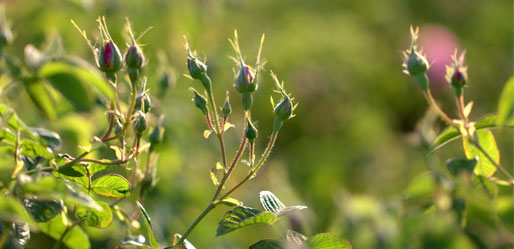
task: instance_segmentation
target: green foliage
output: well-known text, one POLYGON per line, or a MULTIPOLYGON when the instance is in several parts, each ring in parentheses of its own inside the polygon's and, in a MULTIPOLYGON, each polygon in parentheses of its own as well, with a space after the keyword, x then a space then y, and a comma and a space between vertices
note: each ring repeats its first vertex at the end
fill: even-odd
POLYGON ((514 118, 514 77, 511 77, 507 82, 505 85, 500 97, 498 104, 498 115, 497 120, 496 120, 499 125, 505 125, 507 120, 510 119, 514 118))
POLYGON ((311 249, 351 249, 352 247, 349 242, 348 240, 342 239, 337 236, 338 235, 327 233, 320 233, 322 234, 317 234, 308 240, 307 239, 307 243, 311 249))
POLYGON ((83 206, 78 206, 75 211, 76 217, 80 220, 84 220, 87 225, 93 227, 100 228, 104 228, 108 227, 111 223, 113 219, 113 215, 111 209, 107 203, 99 201, 96 202, 101 208, 101 210, 90 208, 83 206))
POLYGON ((284 247, 281 241, 270 239, 264 239, 266 240, 262 240, 254 244, 249 247, 251 249, 283 249, 284 247))
POLYGON ((250 225, 259 224, 273 224, 277 220, 277 216, 271 212, 267 211, 263 212, 253 208, 242 206, 237 206, 227 212, 219 223, 217 229, 216 236, 221 236, 236 230, 246 227, 250 225))
POLYGON ((118 198, 126 197, 130 195, 130 186, 127 180, 123 176, 114 174, 112 175, 105 175, 98 178, 93 181, 91 186, 91 190, 97 194, 107 197, 118 198))
POLYGON ((48 235, 56 240, 61 240, 68 248, 73 249, 90 249, 90 243, 87 235, 80 227, 71 225, 68 219, 63 215, 59 215, 54 218, 48 222, 42 223, 38 223, 38 226, 42 232, 48 235))
POLYGON ((470 140, 465 138, 463 140, 463 145, 466 155, 468 159, 472 159, 477 158, 477 164, 474 170, 475 174, 484 176, 489 177, 493 175, 497 168, 494 164, 499 164, 500 156, 498 148, 494 137, 491 131, 487 130, 477 130, 478 145, 472 144, 468 141, 470 140), (485 152, 481 151, 478 146, 481 146, 485 152), (483 153, 487 153, 491 158, 490 158, 483 153), (492 163, 490 159, 494 160, 492 163))
POLYGON ((158 249, 159 247, 157 242, 155 239, 153 231, 152 232, 151 220, 148 214, 142 205, 138 202, 137 203, 138 207, 143 217, 143 219, 147 236, 147 238, 149 241, 152 249, 158 249))

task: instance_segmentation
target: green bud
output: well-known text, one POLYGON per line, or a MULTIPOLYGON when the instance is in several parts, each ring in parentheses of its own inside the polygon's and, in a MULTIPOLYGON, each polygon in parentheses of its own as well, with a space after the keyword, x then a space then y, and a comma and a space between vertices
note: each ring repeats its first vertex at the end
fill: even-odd
POLYGON ((122 66, 122 58, 120 50, 112 40, 108 40, 100 50, 100 52, 98 58, 98 65, 101 71, 106 72, 116 72, 120 70, 122 66))
POLYGON ((139 46, 135 45, 131 45, 127 51, 125 55, 125 61, 126 65, 130 68, 139 69, 141 68, 144 62, 144 56, 139 46))
POLYGON ((207 70, 207 66, 206 65, 191 54, 189 54, 187 59, 187 63, 188 69, 190 74, 193 79, 201 79, 202 75, 204 75, 205 74, 207 70))
POLYGON ((193 90, 194 96, 193 100, 195 104, 195 106, 197 106, 206 116, 208 112, 207 109, 207 99, 197 92, 195 89, 191 88, 192 92, 193 90))
POLYGON ((164 129, 160 124, 157 124, 154 128, 150 134, 149 139, 151 143, 151 146, 154 146, 158 144, 162 141, 163 137, 164 129))
POLYGON ((134 127, 136 135, 140 137, 147 128, 148 124, 147 125, 146 115, 140 111, 138 112, 138 116, 134 124, 134 127))
POLYGON ((406 66, 407 70, 411 76, 415 76, 419 74, 424 74, 428 70, 429 66, 427 59, 422 55, 416 51, 412 49, 406 60, 406 66))
POLYGON ((258 132, 257 130, 251 121, 247 118, 247 122, 248 124, 245 131, 245 135, 249 142, 252 144, 254 143, 256 136, 257 138, 258 132))
POLYGON ((257 88, 258 86, 255 81, 254 73, 251 67, 248 66, 241 62, 241 66, 238 74, 236 78, 236 89, 241 93, 249 93, 254 92, 257 88))
POLYGON ((161 92, 162 95, 160 96, 164 95, 164 94, 169 87, 170 85, 170 78, 169 73, 165 72, 164 72, 161 77, 159 81, 159 84, 161 92))
POLYGON ((229 100, 229 94, 227 90, 226 95, 226 97, 225 102, 222 108, 222 112, 224 117, 226 118, 230 115, 232 111, 229 100))
POLYGON ((292 117, 293 113, 293 108, 291 99, 286 95, 284 94, 281 102, 275 106, 274 111, 276 118, 282 121, 284 121, 292 117))
POLYGON ((464 85, 467 83, 467 68, 464 64, 464 59, 465 53, 463 53, 459 56, 457 55, 457 51, 455 51, 455 53, 452 57, 453 62, 451 66, 447 67, 447 71, 446 78, 448 82, 452 85, 455 91, 457 96, 460 96, 462 93, 464 85))
POLYGON ((147 113, 150 111, 151 107, 151 100, 148 94, 144 93, 141 93, 137 95, 135 103, 135 111, 144 111, 142 112, 147 113))

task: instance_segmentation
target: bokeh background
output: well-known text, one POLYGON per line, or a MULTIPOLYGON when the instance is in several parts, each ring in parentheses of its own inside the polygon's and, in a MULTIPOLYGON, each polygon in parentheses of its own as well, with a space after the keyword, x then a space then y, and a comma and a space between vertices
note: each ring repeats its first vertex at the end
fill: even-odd
MULTIPOLYGON (((74 19, 91 36, 98 35, 95 18, 105 14, 113 38, 119 44, 124 44, 123 27, 126 17, 130 18, 137 33, 154 26, 141 41, 148 63, 145 70, 156 108, 165 114, 165 143, 159 149, 158 184, 145 201, 145 205, 154 221, 157 238, 163 245, 170 244, 174 233, 182 233, 206 204, 215 190, 208 173, 220 158, 216 139, 203 139, 204 120, 191 101, 190 87, 200 85, 186 77, 184 34, 201 56, 206 58, 218 103, 223 103, 225 89, 229 90, 234 111, 231 120, 237 127, 226 134, 230 159, 239 144, 242 124, 240 98, 233 85, 235 63, 227 56, 235 55, 227 39, 233 36, 234 29, 238 30, 242 51, 248 62, 254 62, 261 34, 266 34, 263 55, 267 60, 255 101, 253 117, 259 127, 258 154, 263 150, 271 130, 273 116, 269 98, 274 86, 268 72, 274 70, 299 103, 295 118, 285 123, 271 157, 257 177, 233 195, 248 205, 259 207, 258 194, 260 190, 271 190, 287 205, 301 204, 310 207, 272 227, 256 226, 218 238, 214 237, 217 223, 226 210, 222 207, 211 213, 188 238, 199 248, 245 248, 262 238, 282 238, 291 226, 307 235, 323 232, 336 232, 348 238, 356 248, 499 248, 513 242, 512 188, 500 187, 499 191, 506 196, 507 209, 505 217, 490 224, 478 218, 468 220, 468 229, 461 229, 451 212, 441 212, 434 216, 425 216, 405 198, 406 189, 430 168, 445 169, 444 163, 449 157, 464 156, 458 140, 428 156, 422 144, 431 141, 443 125, 427 112, 427 106, 415 82, 402 72, 402 51, 409 46, 409 25, 421 26, 420 43, 427 53, 432 66, 430 73, 434 94, 448 113, 456 118, 452 92, 444 80, 444 68, 455 48, 466 50, 469 78, 466 99, 475 101, 473 120, 495 111, 500 90, 513 72, 513 4, 506 0, 388 0, 384 1, 316 0, 251 1, 233 0, 175 0, 171 1, 131 0, 118 1, 74 0, 3 0, 7 16, 15 35, 15 42, 6 52, 21 57, 26 44, 42 47, 56 36, 60 37, 66 53, 94 61, 89 48, 69 20, 74 19), (163 70, 174 71, 173 86, 159 99, 159 79, 163 70), (163 57, 168 61, 167 66, 161 62, 163 57)), ((65 145, 87 140, 102 131, 107 124, 103 109, 97 107, 93 113, 62 113, 58 120, 47 120, 39 114, 24 91, 7 100, 29 125, 46 127, 62 135, 65 145)), ((94 248, 114 248, 121 239, 123 230, 116 225, 107 230, 91 230, 94 248)), ((495 131, 502 156, 502 165, 513 166, 513 131, 495 131)), ((231 183, 245 174, 245 165, 241 163, 231 183)), ((63 145, 62 152, 74 154, 78 148, 63 145)))

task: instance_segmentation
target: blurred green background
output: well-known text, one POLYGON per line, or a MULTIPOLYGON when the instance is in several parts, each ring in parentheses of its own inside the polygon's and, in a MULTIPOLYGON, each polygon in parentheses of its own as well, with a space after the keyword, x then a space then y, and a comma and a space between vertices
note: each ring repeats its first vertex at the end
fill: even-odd
MULTIPOLYGON (((69 20, 74 20, 93 37, 98 35, 95 18, 105 14, 113 38, 124 52, 123 26, 126 16, 130 18, 137 33, 154 26, 141 41, 148 63, 145 70, 156 107, 165 114, 165 144, 159 148, 158 184, 145 201, 145 205, 154 221, 157 239, 164 245, 171 243, 173 233, 182 233, 206 204, 215 190, 208 173, 220 158, 216 139, 203 139, 204 119, 192 103, 188 88, 199 84, 183 76, 186 71, 183 35, 187 36, 191 47, 207 60, 218 103, 222 104, 225 89, 229 90, 234 111, 231 120, 237 127, 226 134, 230 159, 239 144, 242 123, 240 97, 233 87, 234 62, 226 56, 234 54, 227 39, 232 37, 234 29, 238 30, 242 51, 248 62, 254 63, 261 34, 266 33, 263 55, 267 60, 266 69, 275 72, 299 103, 295 118, 285 123, 270 159, 257 177, 233 195, 247 205, 259 207, 258 194, 260 190, 271 190, 287 205, 301 204, 310 207, 270 229, 266 226, 256 226, 218 238, 214 237, 217 222, 226 210, 220 208, 211 213, 191 235, 189 240, 199 248, 245 248, 262 238, 283 238, 290 225, 307 235, 331 231, 347 237, 356 248, 499 248, 513 242, 512 188, 499 187, 508 208, 491 223, 470 212, 467 229, 460 228, 452 212, 441 212, 428 216, 404 199, 405 188, 430 168, 443 169, 448 157, 464 156, 458 140, 428 157, 421 145, 423 140, 431 142, 443 125, 426 114, 427 106, 420 91, 412 79, 401 72, 402 51, 409 46, 409 25, 421 26, 421 44, 432 49, 427 56, 437 63, 447 61, 455 47, 466 50, 469 78, 466 99, 475 101, 473 120, 495 111, 499 94, 513 70, 513 21, 512 1, 468 0, 389 0, 385 1, 317 0, 250 1, 234 0, 175 0, 171 1, 129 0, 119 1, 63 0, 4 0, 7 16, 15 35, 15 43, 5 52, 23 58, 23 48, 30 43, 41 48, 51 37, 60 36, 66 53, 94 61, 89 48, 69 20), (175 74, 174 85, 161 100, 155 97, 159 91, 158 80, 162 71, 158 53, 164 54, 175 74)), ((56 121, 45 120, 37 111, 25 93, 21 92, 7 100, 29 125, 47 127, 59 133, 68 145, 87 140, 93 135, 101 133, 107 124, 103 109, 97 107, 93 113, 63 113, 56 121)), ((259 135, 257 153, 263 150, 271 130, 273 116, 269 98, 274 86, 267 70, 262 75, 259 89, 255 96, 253 118, 258 121, 259 135)), ((450 115, 457 117, 451 90, 440 80, 445 71, 433 71, 433 93, 450 115)), ((505 129, 495 132, 502 156, 502 165, 513 166, 513 131, 505 129)), ((108 231, 94 231, 94 248, 114 248, 121 238, 122 230, 113 225, 108 231)), ((246 173, 245 166, 241 163, 231 183, 246 173)), ((76 148, 64 146, 61 152, 76 153, 76 148)))

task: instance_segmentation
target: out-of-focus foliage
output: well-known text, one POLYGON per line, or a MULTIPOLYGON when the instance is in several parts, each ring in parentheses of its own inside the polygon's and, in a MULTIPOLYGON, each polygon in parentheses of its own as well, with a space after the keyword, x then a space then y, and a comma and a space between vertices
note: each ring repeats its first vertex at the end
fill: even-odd
MULTIPOLYGON (((466 49, 469 79, 466 98, 475 101, 472 120, 497 111, 498 100, 505 83, 512 74, 513 60, 512 2, 504 0, 411 1, 403 0, 372 1, 294 0, 279 1, 197 0, 156 1, 34 0, 8 0, 4 3, 14 39, 5 52, 22 59, 27 43, 49 52, 55 39, 65 48, 54 52, 87 58, 94 64, 90 51, 69 20, 74 19, 84 30, 95 30, 97 16, 106 14, 114 40, 123 41, 121 35, 126 16, 130 18, 136 30, 141 31, 150 26, 155 27, 145 35, 143 50, 150 64, 145 70, 152 94, 165 96, 153 106, 166 115, 164 142, 155 149, 160 153, 156 188, 149 192, 145 200, 145 207, 151 218, 156 240, 171 243, 174 233, 182 232, 200 212, 213 190, 208 170, 219 160, 215 138, 205 140, 202 135, 205 124, 190 100, 189 87, 196 83, 182 76, 186 71, 183 35, 187 35, 200 54, 210 58, 208 64, 216 97, 220 99, 228 87, 234 95, 232 60, 225 56, 233 54, 227 38, 237 29, 246 59, 253 62, 261 33, 267 34, 262 56, 268 59, 266 67, 278 72, 300 104, 294 120, 285 124, 274 151, 258 177, 233 196, 257 207, 260 189, 269 189, 278 195, 284 203, 304 203, 309 209, 278 224, 310 236, 322 231, 341 233, 357 248, 509 248, 514 241, 514 225, 512 187, 487 185, 478 178, 471 184, 461 177, 451 180, 444 161, 454 155, 466 156, 458 139, 426 156, 430 146, 444 126, 430 113, 416 84, 401 72, 401 50, 409 45, 408 27, 412 24, 421 26, 421 40, 426 39, 425 45, 448 41, 450 48, 440 53, 452 55, 454 47, 466 49), (424 30, 443 30, 446 38, 434 39, 434 33, 425 35, 424 30), (425 173, 430 169, 448 173, 444 176, 425 173), (168 84, 162 83, 163 73, 170 75, 168 84), (449 198, 448 193, 453 191, 458 198, 449 198), (466 200, 465 209, 459 199, 466 200), (167 92, 159 90, 168 85, 167 92)), ((37 82, 28 81, 6 89, 1 96, 29 126, 45 127, 60 134, 63 142, 58 152, 76 154, 81 151, 73 145, 87 143, 93 135, 101 135, 107 125, 105 112, 92 100, 91 93, 102 89, 86 89, 87 94, 74 97, 75 92, 58 94, 59 85, 46 89, 37 82), (57 98, 56 103, 50 103, 43 93, 57 98), (73 108, 92 112, 76 113, 73 108)), ((215 239, 219 219, 227 210, 220 209, 212 212, 188 238, 198 248, 245 248, 261 238, 285 239, 283 234, 262 224, 215 239)), ((260 86, 254 97, 253 117, 258 121, 259 134, 271 134, 272 118, 268 95, 275 86, 270 77, 262 77, 260 86)), ((92 248, 114 248, 122 239, 121 224, 117 221, 107 231, 88 228, 92 248)), ((512 128, 493 129, 501 155, 501 162, 509 171, 514 163, 511 155, 514 148, 512 128)), ((445 72, 434 71, 431 75, 433 93, 450 115, 457 116, 451 88, 444 82, 438 82, 436 76, 445 72)), ((0 177, 7 178, 11 175, 12 159, 0 158, 0 177)), ((239 135, 232 129, 226 133, 227 145, 233 148, 239 145, 239 135)), ((29 241, 43 243, 56 240, 39 234, 29 241)), ((264 149, 266 139, 257 140, 257 154, 264 149)), ((29 67, 47 74, 49 69, 37 68, 37 59, 29 67)), ((242 113, 241 105, 233 105, 233 112, 242 113)), ((74 77, 79 83, 88 78, 83 75, 74 77)), ((436 58, 436 52, 427 51, 429 58, 436 58)), ((11 205, 2 196, 0 205, 11 205)), ((236 127, 240 127, 244 120, 234 120, 236 127)), ((243 177, 247 169, 234 172, 243 177)), ((61 227, 65 221, 54 219, 61 227)), ((120 50, 127 47, 119 41, 120 50)), ((0 78, 3 90, 6 82, 0 78)))

